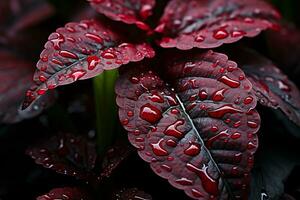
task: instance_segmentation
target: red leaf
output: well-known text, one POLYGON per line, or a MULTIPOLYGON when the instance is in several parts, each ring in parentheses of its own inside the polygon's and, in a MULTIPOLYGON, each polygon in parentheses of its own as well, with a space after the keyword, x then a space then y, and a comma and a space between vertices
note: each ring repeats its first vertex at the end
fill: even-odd
POLYGON ((152 200, 152 197, 148 194, 143 191, 140 190, 136 188, 131 188, 129 189, 123 189, 114 193, 113 196, 112 200, 152 200))
POLYGON ((263 30, 270 28, 277 28, 276 22, 281 16, 268 4, 260 0, 230 0, 216 0, 206 1, 192 0, 188 2, 180 0, 171 0, 166 8, 163 16, 161 19, 156 31, 162 33, 163 37, 160 43, 161 46, 166 48, 175 47, 183 50, 190 49, 194 47, 203 48, 212 48, 217 47, 225 43, 232 43, 237 41, 244 37, 253 37, 259 34, 263 30))
POLYGON ((117 0, 119 1, 111 0, 88 0, 91 4, 91 6, 99 12, 114 20, 119 21, 121 21, 128 24, 136 24, 140 29, 145 30, 150 30, 150 27, 146 24, 144 22, 152 13, 152 8, 153 8, 155 4, 155 0, 117 0))
POLYGON ((130 67, 126 73, 122 75, 116 85, 117 100, 120 120, 127 131, 130 142, 137 148, 140 156, 150 164, 155 173, 166 179, 175 187, 184 190, 186 194, 195 199, 234 199, 239 197, 246 198, 249 181, 249 173, 253 164, 253 155, 257 148, 258 144, 256 133, 260 125, 260 117, 254 109, 256 105, 256 96, 251 92, 252 88, 250 81, 245 78, 244 73, 237 67, 236 63, 229 61, 225 55, 209 51, 203 54, 183 55, 183 59, 175 59, 164 68, 167 82, 163 80, 155 73, 146 69, 145 67, 138 69, 130 67))
POLYGON ((54 94, 50 93, 44 97, 35 102, 32 106, 24 112, 20 112, 18 111, 23 99, 23 95, 32 82, 31 78, 33 74, 33 64, 19 57, 8 51, 0 50, 0 79, 1 83, 0 88, 0 123, 15 123, 27 118, 33 117, 41 113, 43 109, 50 105, 54 102, 54 94))
POLYGON ((132 152, 132 147, 126 144, 119 142, 118 142, 106 152, 106 154, 102 160, 102 166, 101 173, 99 179, 103 179, 105 177, 107 178, 111 176, 114 171, 118 168, 123 161, 128 158, 128 157, 132 152))
POLYGON ((54 33, 49 36, 49 41, 45 44, 45 48, 41 54, 40 59, 37 64, 37 69, 34 76, 35 85, 27 92, 26 98, 23 104, 23 110, 27 107, 40 96, 46 93, 47 90, 56 88, 58 86, 72 83, 76 81, 94 77, 100 74, 105 70, 109 70, 117 68, 127 63, 139 61, 147 57, 154 57, 154 50, 148 44, 136 44, 122 43, 121 38, 107 27, 94 20, 86 20, 79 23, 69 23, 64 28, 60 28, 54 33))
POLYGON ((34 159, 36 163, 50 169, 54 170, 59 173, 67 175, 76 177, 80 179, 88 180, 91 178, 97 178, 92 171, 94 169, 97 156, 96 151, 95 144, 88 141, 82 137, 78 136, 77 137, 70 134, 63 134, 59 136, 55 136, 49 140, 42 144, 36 147, 29 148, 26 153, 34 159))
POLYGON ((279 109, 283 112, 295 123, 300 126, 300 93, 298 89, 294 83, 289 80, 287 76, 282 73, 280 69, 275 66, 271 61, 265 58, 254 51, 247 49, 239 49, 232 54, 232 55, 239 63, 249 79, 253 85, 253 90, 255 91, 260 103, 265 106, 274 108, 279 109))
POLYGON ((37 200, 68 200, 66 199, 75 200, 86 200, 91 199, 85 190, 78 188, 65 187, 63 188, 57 188, 53 189, 48 193, 44 195, 37 197, 37 200))

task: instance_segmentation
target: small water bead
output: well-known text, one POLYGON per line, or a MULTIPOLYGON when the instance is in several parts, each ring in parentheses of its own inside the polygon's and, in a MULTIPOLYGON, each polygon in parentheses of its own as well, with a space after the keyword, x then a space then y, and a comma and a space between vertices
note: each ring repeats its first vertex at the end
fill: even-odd
POLYGON ((224 89, 221 89, 213 93, 212 98, 213 101, 221 101, 225 98, 224 95, 224 94, 227 89, 226 88, 222 88, 224 89))
POLYGON ((282 91, 289 92, 291 91, 291 87, 285 82, 281 80, 278 81, 278 86, 282 91))
POLYGON ((203 100, 207 99, 208 95, 206 91, 205 90, 201 90, 201 92, 200 90, 198 95, 201 100, 203 100))
POLYGON ((200 145, 195 143, 196 144, 192 144, 186 149, 184 151, 185 154, 191 156, 195 156, 199 154, 200 152, 200 145))
POLYGON ((143 106, 142 107, 140 111, 140 117, 145 120, 153 124, 159 120, 160 118, 161 120, 162 115, 161 111, 159 109, 152 105, 148 103, 149 104, 147 104, 143 106))
POLYGON ((172 167, 171 167, 168 165, 163 164, 162 166, 161 164, 161 168, 167 171, 167 172, 171 172, 172 171, 172 167))
POLYGON ((225 75, 222 76, 222 77, 217 80, 227 85, 232 88, 236 88, 240 86, 240 82, 232 79, 225 75))
POLYGON ((77 81, 78 80, 86 74, 86 71, 84 70, 80 70, 72 72, 70 76, 73 80, 73 81, 77 81))
POLYGON ((94 55, 92 56, 88 56, 87 58, 88 66, 88 70, 92 70, 96 68, 97 65, 101 62, 100 58, 94 55))
POLYGON ((248 17, 247 16, 244 20, 245 23, 254 23, 254 19, 252 19, 248 17))
POLYGON ((237 30, 236 30, 232 32, 231 35, 233 37, 240 37, 246 35, 246 32, 237 30))
POLYGON ((133 117, 134 116, 134 112, 132 111, 128 111, 127 114, 128 117, 133 117))
POLYGON ((47 89, 39 89, 38 91, 37 89, 37 94, 40 95, 44 95, 46 93, 47 89))
POLYGON ((45 82, 47 79, 44 75, 40 75, 39 78, 39 79, 41 82, 45 82))
POLYGON ((139 78, 135 77, 131 77, 130 80, 130 81, 132 84, 136 84, 139 83, 140 79, 139 81, 139 78))
POLYGON ((55 50, 60 50, 61 46, 60 48, 61 43, 65 42, 64 36, 59 33, 53 33, 56 34, 56 38, 50 39, 51 43, 52 43, 55 50))
POLYGON ((101 53, 101 57, 102 57, 106 59, 115 59, 117 57, 114 53, 110 52, 103 52, 101 53))
POLYGON ((85 36, 90 39, 100 44, 103 44, 103 38, 100 37, 100 36, 90 33, 86 33, 85 36))
POLYGON ((236 153, 234 156, 234 161, 237 163, 241 161, 242 159, 242 153, 236 153))
POLYGON ((149 98, 152 102, 163 103, 164 103, 164 98, 156 91, 151 93, 153 94, 149 96, 149 98))
POLYGON ((197 198, 204 197, 204 194, 200 192, 200 191, 196 189, 192 189, 191 191, 194 197, 195 196, 197 198))
POLYGON ((144 142, 144 138, 140 137, 138 137, 134 139, 136 140, 134 141, 139 142, 144 142))
POLYGON ((41 59, 43 62, 48 62, 48 56, 42 56, 41 59))
POLYGON ((253 101, 253 97, 249 96, 244 99, 244 104, 247 104, 245 105, 252 103, 253 101))
POLYGON ((129 121, 127 118, 121 121, 122 125, 126 125, 130 122, 129 121))
POLYGON ((142 6, 139 12, 139 16, 140 15, 142 19, 146 19, 150 16, 152 12, 151 13, 152 7, 152 6, 148 4, 146 4, 142 6))
POLYGON ((238 109, 233 107, 230 105, 225 105, 223 106, 222 106, 213 110, 208 111, 208 115, 211 117, 216 118, 222 118, 225 114, 229 113, 233 114, 234 113, 241 113, 242 111, 238 109))
POLYGON ((257 128, 258 126, 258 124, 257 123, 252 121, 248 121, 247 124, 250 128, 257 128))
POLYGON ((219 40, 227 38, 229 36, 228 32, 224 29, 220 29, 215 31, 214 30, 213 36, 214 38, 219 40))
POLYGON ((151 143, 150 146, 151 146, 153 151, 155 155, 160 156, 165 156, 169 154, 164 148, 163 150, 162 143, 162 142, 165 140, 161 139, 156 143, 151 143))
POLYGON ((247 144, 247 149, 251 150, 257 147, 256 146, 254 143, 250 142, 247 144))
POLYGON ((61 66, 64 66, 64 64, 60 61, 54 58, 50 61, 53 63, 61 66))
POLYGON ((181 112, 177 109, 171 109, 171 113, 175 115, 179 114, 181 112))
POLYGON ((216 132, 219 130, 217 126, 213 126, 209 129, 211 130, 209 131, 216 132))
POLYGON ((183 177, 174 181, 179 184, 185 186, 194 184, 193 183, 193 181, 189 179, 183 177))
POLYGON ((178 138, 180 138, 184 135, 183 134, 181 131, 177 130, 178 126, 180 126, 184 124, 184 120, 180 120, 182 119, 178 120, 177 121, 170 125, 165 129, 164 134, 178 138))
POLYGON ((233 175, 238 175, 239 171, 237 166, 233 166, 235 167, 232 167, 231 172, 233 175))
POLYGON ((206 37, 199 35, 195 37, 195 42, 199 42, 199 43, 204 41, 206 39, 204 38, 206 37))
POLYGON ((239 139, 241 137, 241 133, 235 132, 237 133, 233 133, 230 137, 233 139, 239 139))
POLYGON ((166 144, 171 147, 176 147, 177 146, 177 142, 171 139, 170 139, 166 141, 166 144))

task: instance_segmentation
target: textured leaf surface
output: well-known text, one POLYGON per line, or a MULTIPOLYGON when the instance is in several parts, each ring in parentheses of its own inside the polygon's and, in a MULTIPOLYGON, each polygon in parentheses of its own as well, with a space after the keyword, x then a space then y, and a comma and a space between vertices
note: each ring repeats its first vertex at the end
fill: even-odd
POLYGON ((148 194, 143 191, 140 190, 136 188, 131 188, 129 189, 123 189, 119 191, 114 193, 113 196, 112 200, 152 200, 152 199, 151 195, 148 194))
POLYGON ((279 109, 283 112, 295 123, 300 126, 300 93, 296 85, 288 79, 288 77, 282 73, 280 69, 275 66, 271 61, 265 58, 257 53, 253 51, 244 49, 245 50, 240 49, 232 54, 232 55, 238 62, 242 67, 250 81, 252 82, 254 91, 255 91, 260 103, 265 106, 274 108, 279 109))
POLYGON ((76 200, 87 200, 91 199, 87 193, 83 189, 79 188, 63 187, 65 188, 56 188, 52 190, 48 193, 44 195, 37 197, 37 200, 76 200))
POLYGON ((154 57, 154 52, 150 46, 146 44, 136 44, 122 43, 120 37, 98 22, 93 20, 88 20, 77 23, 69 23, 64 28, 60 28, 54 33, 49 36, 49 41, 45 44, 45 48, 41 54, 40 59, 37 64, 37 69, 34 76, 35 85, 27 92, 25 101, 23 104, 23 110, 40 96, 46 93, 47 90, 56 88, 58 86, 72 83, 76 81, 91 78, 103 72, 103 71, 117 68, 124 64, 139 61, 147 57, 154 57))
POLYGON ((180 0, 171 0, 166 8, 163 16, 161 19, 156 31, 162 33, 163 35, 160 45, 167 48, 174 47, 181 49, 190 49, 194 47, 203 48, 210 48, 217 47, 225 43, 232 43, 237 41, 244 37, 253 37, 259 34, 264 29, 277 27, 276 22, 280 17, 278 13, 269 5, 265 2, 260 0, 202 0, 204 1, 192 0, 187 2, 180 0))
POLYGON ((34 68, 32 63, 25 60, 15 55, 11 52, 4 50, 0 50, 0 79, 1 83, 0 88, 0 123, 15 123, 27 118, 33 117, 41 113, 44 108, 54 102, 54 94, 52 93, 49 94, 35 102, 31 107, 24 112, 21 113, 18 111, 23 99, 24 94, 32 82, 32 77, 34 68))
POLYGON ((106 154, 102 160, 102 164, 100 178, 101 179, 110 177, 112 173, 116 170, 124 160, 128 158, 128 156, 132 153, 133 149, 132 147, 127 144, 125 144, 121 142, 117 142, 114 146, 109 149, 106 154))
POLYGON ((253 164, 253 155, 258 145, 256 133, 260 124, 260 117, 254 109, 256 105, 256 96, 251 93, 252 87, 250 82, 245 77, 244 73, 237 67, 236 63, 229 61, 225 55, 209 51, 199 55, 184 55, 185 59, 179 59, 159 68, 165 70, 167 82, 155 73, 143 66, 139 69, 130 67, 120 78, 116 85, 117 101, 119 108, 119 115, 121 122, 128 133, 129 140, 138 150, 140 156, 146 161, 150 163, 152 169, 160 176, 167 179, 174 187, 185 190, 186 194, 195 199, 234 199, 245 198, 249 181, 249 173, 253 164))
POLYGON ((148 25, 147 25, 142 21, 145 21, 152 13, 152 8, 153 8, 155 4, 155 0, 88 0, 91 4, 93 8, 95 8, 98 12, 103 14, 112 19, 117 21, 121 21, 128 24, 135 24, 141 29, 145 30, 149 30, 150 29, 148 25))
POLYGON ((93 173, 91 172, 95 166, 96 158, 97 157, 95 145, 92 143, 79 136, 76 137, 70 134, 61 134, 63 135, 55 136, 37 147, 29 148, 26 153, 33 158, 37 164, 41 165, 46 168, 52 169, 59 173, 76 177, 80 179, 87 180, 91 178, 95 178, 93 173))

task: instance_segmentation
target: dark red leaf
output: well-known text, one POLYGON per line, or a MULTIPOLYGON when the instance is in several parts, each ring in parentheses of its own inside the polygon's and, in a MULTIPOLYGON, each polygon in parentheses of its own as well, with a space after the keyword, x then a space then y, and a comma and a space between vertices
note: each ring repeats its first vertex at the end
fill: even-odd
POLYGON ((22 102, 23 98, 25 92, 32 82, 32 77, 34 68, 32 63, 25 60, 15 55, 11 52, 4 50, 0 50, 0 83, 1 81, 0 90, 0 123, 15 123, 27 118, 33 117, 41 113, 42 110, 53 103, 55 98, 53 93, 50 93, 44 97, 40 99, 30 106, 26 111, 22 112, 18 111, 22 102))
POLYGON ((65 187, 63 188, 57 188, 53 189, 48 193, 44 195, 37 197, 37 200, 87 200, 91 199, 85 190, 78 188, 65 187))
POLYGON ((260 116, 254 109, 256 105, 256 98, 252 92, 252 85, 235 63, 229 60, 225 55, 209 51, 205 53, 192 55, 186 54, 180 59, 176 59, 164 67, 160 65, 160 69, 165 69, 166 82, 154 72, 144 67, 140 69, 130 67, 126 73, 122 75, 116 85, 117 101, 119 108, 119 116, 122 124, 128 132, 129 141, 138 149, 139 155, 146 161, 150 163, 152 169, 160 176, 167 179, 174 187, 185 190, 186 194, 195 199, 237 199, 247 197, 247 189, 249 182, 249 173, 253 165, 253 155, 257 148, 258 144, 256 133, 260 125, 260 116))
POLYGON ((105 70, 109 70, 117 68, 127 63, 139 61, 147 57, 154 57, 154 50, 147 44, 135 44, 123 43, 120 37, 115 33, 114 33, 107 27, 94 20, 86 20, 79 23, 69 23, 64 28, 60 28, 54 33, 49 36, 49 41, 45 44, 45 48, 41 54, 40 59, 37 64, 37 69, 34 76, 35 85, 27 92, 25 101, 23 104, 23 109, 27 108, 29 105, 48 90, 53 89, 61 85, 64 85, 72 83, 76 81, 94 77, 100 74, 105 70))
POLYGON ((98 12, 103 14, 112 19, 117 21, 121 21, 128 24, 136 24, 140 29, 145 30, 150 30, 150 27, 146 24, 144 22, 152 13, 152 8, 153 8, 155 4, 155 0, 101 0, 87 0, 92 4, 90 5, 98 11, 98 12))
POLYGON ((113 200, 152 200, 152 199, 151 195, 148 194, 143 191, 140 190, 136 188, 132 188, 128 189, 123 189, 114 193, 112 199, 113 200))
POLYGON ((78 136, 74 136, 70 134, 62 134, 58 136, 55 136, 49 140, 37 146, 38 147, 29 148, 26 153, 34 159, 36 163, 50 169, 54 170, 59 173, 76 177, 80 179, 87 180, 91 178, 96 178, 92 171, 94 169, 97 156, 96 151, 95 144, 88 142, 85 138, 78 136))
POLYGON ((115 145, 108 150, 105 156, 102 160, 102 164, 100 178, 101 179, 110 177, 117 167, 119 167, 122 162, 130 155, 133 150, 132 147, 126 144, 119 142, 118 141, 115 145))
POLYGON ((282 73, 280 69, 275 66, 271 61, 265 58, 254 51, 245 49, 239 49, 232 54, 232 57, 238 61, 242 68, 253 85, 253 90, 255 91, 260 103, 265 106, 274 108, 279 109, 283 112, 295 123, 300 126, 300 93, 298 89, 295 84, 290 81, 287 76, 282 73))
POLYGON ((237 41, 244 37, 253 37, 257 35, 263 30, 270 28, 277 28, 276 22, 280 17, 277 11, 273 9, 270 5, 263 1, 259 0, 209 0, 211 1, 205 0, 201 1, 197 0, 184 1, 180 0, 171 0, 166 8, 163 16, 161 19, 156 31, 162 33, 163 35, 160 45, 165 48, 176 47, 183 50, 190 49, 194 47, 203 48, 210 48, 217 47, 225 43, 232 43, 237 41))

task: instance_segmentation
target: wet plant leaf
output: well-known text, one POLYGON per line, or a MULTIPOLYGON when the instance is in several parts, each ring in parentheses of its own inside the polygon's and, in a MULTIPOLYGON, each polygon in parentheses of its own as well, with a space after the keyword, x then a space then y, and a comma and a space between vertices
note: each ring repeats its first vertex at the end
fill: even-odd
POLYGON ((201 54, 185 54, 180 58, 176 58, 166 64, 160 64, 159 69, 165 71, 162 76, 145 66, 135 67, 129 67, 121 76, 116 85, 117 101, 119 108, 119 117, 123 126, 128 132, 129 141, 136 147, 141 158, 148 162, 155 173, 169 181, 172 186, 184 190, 189 197, 196 199, 241 199, 248 195, 249 174, 254 162, 253 155, 257 148, 258 144, 256 133, 260 125, 260 116, 254 109, 256 105, 256 98, 252 92, 252 85, 235 62, 229 61, 226 55, 209 51, 201 54))
POLYGON ((127 63, 139 61, 147 57, 149 58, 154 56, 154 50, 147 44, 134 44, 124 43, 122 39, 115 33, 98 21, 92 20, 85 20, 78 23, 69 23, 64 28, 60 28, 54 33, 50 35, 44 49, 40 55, 40 59, 37 64, 37 68, 34 77, 35 84, 27 91, 25 100, 21 109, 26 109, 29 105, 50 89, 53 89, 59 86, 69 84, 79 80, 91 78, 100 74, 105 70, 109 70, 117 68, 127 63))
POLYGON ((150 30, 150 27, 146 24, 144 22, 151 14, 152 16, 152 8, 153 8, 155 4, 155 0, 122 0, 118 1, 112 0, 88 0, 91 4, 91 6, 99 12, 105 15, 111 19, 117 21, 121 21, 128 24, 136 24, 140 29, 145 30, 150 30))
POLYGON ((300 126, 300 93, 297 87, 294 83, 290 81, 286 75, 282 73, 280 69, 275 66, 271 61, 265 58, 254 51, 249 49, 240 49, 233 52, 232 56, 240 65, 253 85, 253 90, 254 90, 259 101, 262 105, 281 110, 289 119, 299 126, 300 126))
POLYGON ((69 187, 66 187, 62 188, 57 188, 53 189, 48 193, 41 196, 37 197, 37 200, 65 200, 69 199, 74 200, 87 200, 91 199, 85 190, 84 190, 80 188, 72 187, 74 188, 69 187))
POLYGON ((217 47, 225 43, 232 43, 237 41, 244 37, 253 37, 258 35, 263 30, 270 28, 276 29, 278 28, 276 23, 280 16, 277 11, 264 1, 258 0, 214 0, 210 1, 206 0, 203 1, 193 0, 187 2, 179 0, 171 0, 167 6, 159 24, 156 29, 157 32, 162 33, 163 37, 159 44, 165 48, 175 47, 183 50, 190 49, 194 47, 203 48, 212 48, 217 47))
POLYGON ((46 168, 52 169, 59 173, 71 176, 81 179, 86 180, 96 179, 97 177, 93 174, 92 170, 94 169, 97 156, 96 151, 95 144, 89 142, 84 138, 80 136, 74 136, 70 134, 60 134, 62 135, 52 137, 51 139, 44 142, 38 146, 29 148, 26 153, 33 159, 34 159, 37 164, 41 165, 46 168))

